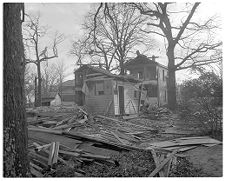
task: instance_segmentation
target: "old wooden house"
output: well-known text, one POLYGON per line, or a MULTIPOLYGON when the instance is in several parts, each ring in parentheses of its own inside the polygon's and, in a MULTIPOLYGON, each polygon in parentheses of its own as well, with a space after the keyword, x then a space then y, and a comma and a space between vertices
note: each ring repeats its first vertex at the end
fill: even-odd
POLYGON ((61 98, 59 94, 59 93, 54 92, 50 92, 44 95, 42 95, 42 106, 57 106, 61 105, 61 98))
POLYGON ((83 65, 75 71, 75 100, 78 105, 85 105, 88 111, 93 113, 104 114, 116 115, 123 114, 134 114, 138 112, 142 96, 140 96, 139 86, 140 80, 137 79, 131 76, 122 76, 113 74, 108 71, 101 68, 88 65, 83 65))
POLYGON ((133 76, 133 77, 138 79, 142 81, 142 85, 147 91, 145 102, 149 104, 154 105, 162 106, 167 104, 167 81, 168 71, 167 67, 155 61, 156 57, 152 55, 151 59, 146 56, 141 54, 137 50, 137 57, 134 58, 129 61, 125 64, 125 68, 128 74, 133 76))
POLYGON ((68 80, 64 82, 63 82, 60 88, 60 91, 59 91, 61 95, 62 100, 62 104, 65 105, 71 105, 75 103, 75 80, 68 80))

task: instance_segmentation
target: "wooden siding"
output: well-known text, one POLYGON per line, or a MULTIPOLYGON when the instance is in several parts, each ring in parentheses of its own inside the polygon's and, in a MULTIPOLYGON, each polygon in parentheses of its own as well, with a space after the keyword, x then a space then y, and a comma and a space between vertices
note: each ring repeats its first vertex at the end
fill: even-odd
POLYGON ((135 88, 135 84, 131 83, 124 82, 120 81, 114 81, 113 86, 114 84, 115 89, 117 89, 116 91, 113 91, 118 94, 114 94, 114 105, 115 115, 119 115, 119 100, 118 91, 118 86, 123 86, 124 88, 124 104, 125 114, 136 114, 138 111, 138 107, 139 95, 138 98, 134 98, 134 91, 139 91, 137 90, 139 89, 135 88))
POLYGON ((105 114, 108 108, 110 103, 111 103, 108 114, 113 115, 114 115, 114 111, 113 107, 114 103, 113 98, 112 81, 113 80, 105 80, 104 83, 104 95, 95 95, 95 82, 97 81, 87 82, 87 85, 89 89, 89 95, 86 95, 85 98, 85 104, 87 108, 88 112, 100 114, 105 114))
MULTIPOLYGON (((159 100, 160 106, 165 105, 168 103, 167 99, 166 97, 166 102, 165 99, 165 91, 167 92, 167 74, 168 70, 162 67, 158 67, 158 75, 159 79, 158 77, 159 94, 159 100), (164 76, 165 76, 163 81, 163 69, 164 71, 164 76)), ((167 97, 167 93, 166 94, 167 97)))

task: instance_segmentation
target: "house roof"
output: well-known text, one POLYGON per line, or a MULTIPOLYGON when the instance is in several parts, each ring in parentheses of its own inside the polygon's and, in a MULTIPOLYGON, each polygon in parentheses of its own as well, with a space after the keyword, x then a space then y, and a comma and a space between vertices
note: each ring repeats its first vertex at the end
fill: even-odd
POLYGON ((42 99, 50 99, 51 100, 55 98, 55 96, 59 93, 55 92, 48 92, 47 94, 43 95, 42 94, 42 99))
POLYGON ((74 79, 72 80, 68 80, 62 83, 62 86, 75 86, 75 80, 74 79))
POLYGON ((91 69, 95 71, 96 72, 101 73, 109 77, 120 80, 124 81, 139 82, 140 82, 140 80, 133 77, 134 76, 128 75, 120 75, 112 74, 111 72, 104 69, 103 68, 95 67, 91 65, 82 65, 79 69, 75 70, 75 74, 76 72, 80 72, 84 70, 85 69, 91 69))
POLYGON ((136 55, 138 56, 133 59, 131 59, 123 65, 126 67, 128 67, 132 65, 133 67, 133 65, 142 64, 142 65, 147 64, 154 64, 162 67, 167 69, 167 67, 155 61, 155 58, 157 57, 153 56, 150 58, 145 55, 137 53, 139 54, 136 55))

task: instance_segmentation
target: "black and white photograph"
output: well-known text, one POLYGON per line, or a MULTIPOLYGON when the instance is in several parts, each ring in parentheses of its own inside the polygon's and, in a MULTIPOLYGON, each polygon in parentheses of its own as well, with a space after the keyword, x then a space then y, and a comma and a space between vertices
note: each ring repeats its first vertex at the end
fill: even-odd
POLYGON ((181 178, 198 177, 211 177, 223 179, 223 23, 224 2, 218 1, 204 0, 200 2, 192 1, 172 1, 167 2, 147 1, 83 1, 12 2, 2 2, 2 55, 3 59, 2 68, 2 115, 3 119, 2 130, 2 178, 13 178, 122 178, 177 177, 181 178))

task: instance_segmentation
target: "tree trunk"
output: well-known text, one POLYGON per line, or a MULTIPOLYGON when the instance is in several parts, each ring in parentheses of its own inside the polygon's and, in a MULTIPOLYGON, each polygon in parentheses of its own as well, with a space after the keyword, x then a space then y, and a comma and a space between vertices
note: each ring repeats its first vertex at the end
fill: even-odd
POLYGON ((37 96, 37 107, 40 107, 42 103, 41 102, 41 95, 42 91, 41 93, 42 89, 41 86, 42 88, 41 81, 42 83, 41 72, 41 66, 39 61, 37 64, 38 81, 38 85, 37 96))
POLYGON ((172 45, 169 45, 167 53, 168 61, 168 74, 169 72, 168 77, 169 75, 167 84, 168 90, 168 105, 169 109, 174 110, 176 109, 176 85, 175 68, 174 51, 174 49, 172 45))
POLYGON ((25 111, 25 101, 23 72, 24 54, 24 49, 22 40, 21 15, 21 11, 25 5, 21 3, 5 3, 4 7, 4 49, 4 111, 3 115, 4 115, 3 127, 4 131, 4 155, 3 159, 4 165, 3 172, 4 170, 4 177, 27 177, 29 170, 29 164, 27 154, 27 127, 25 111))
POLYGON ((122 60, 120 60, 120 75, 125 75, 125 73, 124 64, 122 60))

